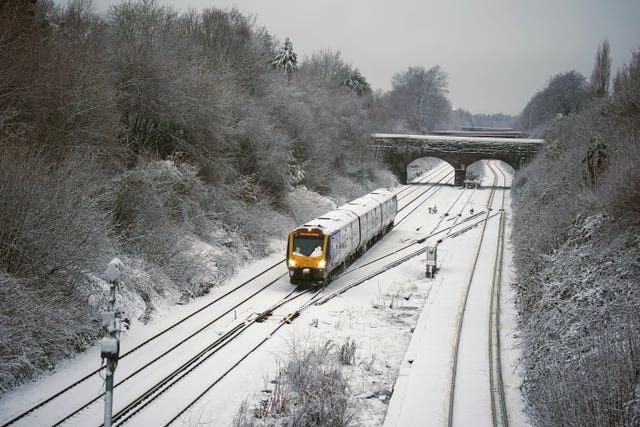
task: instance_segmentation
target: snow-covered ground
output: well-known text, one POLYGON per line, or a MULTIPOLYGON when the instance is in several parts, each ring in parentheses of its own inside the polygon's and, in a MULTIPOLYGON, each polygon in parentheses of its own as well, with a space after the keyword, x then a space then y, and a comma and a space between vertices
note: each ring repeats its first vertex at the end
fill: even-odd
MULTIPOLYGON (((310 307, 289 325, 281 329, 208 392, 175 424, 180 425, 230 425, 242 402, 258 402, 261 392, 276 375, 278 361, 286 360, 292 346, 330 339, 339 344, 350 338, 356 343, 356 364, 346 367, 356 409, 355 424, 366 426, 442 425, 447 419, 452 341, 481 226, 453 238, 445 238, 438 252, 440 270, 434 279, 425 278, 425 258, 421 255, 339 295, 325 304, 310 307)), ((327 293, 368 274, 394 258, 390 257, 370 266, 359 268, 370 261, 401 248, 436 229, 441 230, 470 216, 469 209, 479 212, 484 209, 490 191, 487 187, 473 192, 449 186, 436 186, 427 204, 413 212, 350 267, 351 273, 339 277, 326 288, 327 293), (438 214, 429 213, 428 207, 438 206, 438 214)), ((289 305, 277 310, 267 321, 251 329, 199 367, 184 381, 180 382, 128 423, 132 425, 163 425, 207 387, 271 330, 291 310, 289 305)), ((235 311, 231 312, 152 366, 115 389, 114 412, 139 393, 143 385, 152 383, 234 325, 260 312, 293 289, 284 273, 286 269, 283 262, 267 275, 277 281, 269 289, 235 311)), ((100 366, 99 349, 95 348, 58 367, 56 371, 8 393, 0 402, 0 424, 100 366)), ((115 374, 116 383, 131 374, 146 362, 222 314, 232 304, 258 288, 256 283, 212 305, 138 351, 121 360, 115 374)), ((502 320, 503 372, 507 394, 507 408, 511 425, 527 425, 518 389, 519 379, 516 369, 515 316, 509 287, 511 250, 507 244, 503 277, 502 320)), ((246 279, 284 258, 284 251, 249 266, 226 284, 190 304, 172 308, 148 325, 136 325, 122 336, 121 354, 212 301, 246 279)), ((479 341, 478 351, 462 346, 458 388, 479 397, 471 401, 456 421, 460 425, 489 425, 491 421, 484 382, 487 356, 486 343, 479 341)), ((80 385, 74 392, 37 411, 35 416, 14 425, 51 425, 71 409, 100 394, 104 386, 101 378, 96 376, 80 385)), ((488 268, 480 269, 469 297, 477 303, 466 314, 463 333, 472 338, 487 323, 487 292, 481 288, 489 283, 496 249, 482 252, 477 264, 488 268)), ((102 422, 103 404, 100 400, 68 421, 68 425, 97 425, 102 422)), ((487 233, 497 231, 497 216, 487 223, 487 233)), ((510 230, 510 205, 507 199, 507 234, 510 230)), ((400 200, 400 206, 410 200, 411 196, 400 200)))

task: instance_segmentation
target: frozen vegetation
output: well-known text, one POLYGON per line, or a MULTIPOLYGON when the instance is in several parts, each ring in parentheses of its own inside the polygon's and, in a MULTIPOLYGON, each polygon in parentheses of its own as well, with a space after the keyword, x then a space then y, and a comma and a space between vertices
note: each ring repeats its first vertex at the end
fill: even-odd
POLYGON ((540 132, 549 142, 543 153, 518 174, 514 186, 515 216, 513 237, 516 248, 517 286, 517 303, 523 342, 524 389, 530 413, 536 424, 545 426, 640 425, 640 205, 640 53, 633 53, 630 64, 616 74, 612 92, 600 82, 608 82, 608 66, 602 63, 601 45, 590 83, 569 72, 571 85, 565 87, 573 96, 563 98, 558 91, 558 77, 551 80, 550 85, 531 100, 557 109, 540 132), (559 105, 558 100, 575 99, 578 105, 559 105), (582 96, 575 96, 575 81, 581 81, 582 96), (606 72, 607 78, 597 78, 597 73, 606 72))

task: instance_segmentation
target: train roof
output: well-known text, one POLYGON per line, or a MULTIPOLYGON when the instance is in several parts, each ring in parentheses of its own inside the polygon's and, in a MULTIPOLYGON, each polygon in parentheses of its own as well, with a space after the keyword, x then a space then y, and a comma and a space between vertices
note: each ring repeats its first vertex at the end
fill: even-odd
POLYGON ((306 223, 297 229, 307 228, 312 227, 321 229, 325 234, 329 234, 344 227, 347 224, 358 219, 358 216, 363 215, 374 207, 379 205, 385 201, 394 197, 394 193, 384 188, 381 188, 376 190, 339 207, 338 209, 331 211, 306 223))
POLYGON ((386 201, 393 198, 394 194, 390 191, 382 188, 376 190, 339 207, 338 210, 348 210, 353 212, 360 216, 371 210, 375 207, 380 205, 386 201))
POLYGON ((380 188, 380 189, 375 190, 370 193, 371 197, 376 198, 379 202, 383 202, 387 200, 391 199, 396 196, 393 192, 384 188, 380 188))
POLYGON ((329 234, 344 227, 345 225, 358 219, 356 215, 352 212, 343 210, 335 210, 327 213, 304 224, 301 228, 316 227, 322 229, 325 234, 329 234))

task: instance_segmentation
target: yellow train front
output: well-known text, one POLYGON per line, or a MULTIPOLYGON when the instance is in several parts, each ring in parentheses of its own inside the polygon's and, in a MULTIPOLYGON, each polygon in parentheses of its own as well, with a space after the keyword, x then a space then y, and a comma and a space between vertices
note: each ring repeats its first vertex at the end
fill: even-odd
POLYGON ((327 237, 320 228, 312 227, 300 227, 290 233, 288 242, 287 255, 287 263, 291 283, 312 282, 324 283, 328 277, 326 252, 327 254, 327 237))

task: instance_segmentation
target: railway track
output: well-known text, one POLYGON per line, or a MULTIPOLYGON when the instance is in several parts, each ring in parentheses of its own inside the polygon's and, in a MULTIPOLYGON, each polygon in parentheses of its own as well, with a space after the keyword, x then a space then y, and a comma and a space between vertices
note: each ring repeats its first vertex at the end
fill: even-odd
POLYGON ((490 418, 493 426, 508 426, 508 419, 502 375, 500 337, 500 294, 505 227, 504 206, 504 190, 501 191, 502 197, 500 201, 495 201, 500 173, 503 183, 502 188, 506 187, 506 177, 502 171, 489 164, 493 177, 492 190, 485 208, 487 220, 493 214, 499 217, 496 243, 494 247, 488 242, 487 221, 483 222, 482 230, 476 248, 470 275, 467 282, 456 326, 452 359, 447 425, 452 426, 456 424, 465 425, 471 420, 481 424, 482 414, 474 413, 478 401, 483 401, 483 396, 489 396, 490 418), (465 319, 467 315, 477 319, 471 312, 477 313, 482 310, 487 310, 486 349, 486 357, 475 357, 471 362, 469 356, 461 359, 461 354, 471 355, 477 348, 478 325, 466 328, 465 319), (487 293, 476 276, 481 276, 478 261, 483 251, 492 250, 494 254, 491 274, 492 280, 487 293), (486 379, 486 389, 480 394, 478 390, 471 393, 467 390, 461 390, 456 385, 473 382, 473 384, 484 383, 486 379), (488 372, 488 379, 485 378, 483 372, 488 372), (489 301, 485 305, 487 297, 489 301))
MULTIPOLYGON (((277 262, 258 273, 176 322, 160 331, 122 354, 118 360, 121 361, 132 354, 148 347, 150 343, 159 340, 180 326, 187 326, 188 334, 180 336, 170 336, 169 341, 169 347, 145 363, 135 368, 121 380, 116 383, 114 388, 118 387, 147 370, 167 356, 212 327, 217 322, 227 316, 277 282, 286 275, 286 272, 278 273, 275 278, 267 278, 265 282, 255 282, 275 270, 278 266, 282 266, 283 262, 277 262), (248 291, 246 295, 238 295, 239 300, 221 311, 217 308, 217 304, 227 300, 241 290, 248 291), (207 320, 203 325, 202 322, 190 326, 186 323, 197 315, 206 316, 207 320), (213 311, 214 316, 211 321, 209 311, 213 311)), ((2 424, 3 427, 22 421, 29 425, 28 417, 54 403, 59 399, 68 395, 76 388, 91 380, 100 381, 99 375, 104 366, 86 374, 77 380, 2 424)), ((79 407, 57 420, 47 420, 48 425, 59 425, 75 416, 101 400, 104 394, 100 393, 87 401, 86 392, 75 392, 80 395, 79 407)), ((87 387, 92 390, 96 387, 87 387)))
MULTIPOLYGON (((488 341, 489 353, 491 400, 492 422, 494 426, 498 426, 509 427, 509 420, 507 410, 503 377, 502 373, 501 340, 501 324, 500 320, 504 245, 505 243, 505 216, 504 211, 505 199, 503 196, 501 204, 498 237, 498 244, 496 250, 493 278, 491 288, 491 298, 489 318, 489 337, 488 341)), ((506 176, 500 168, 496 168, 501 175, 506 187, 506 176)))

